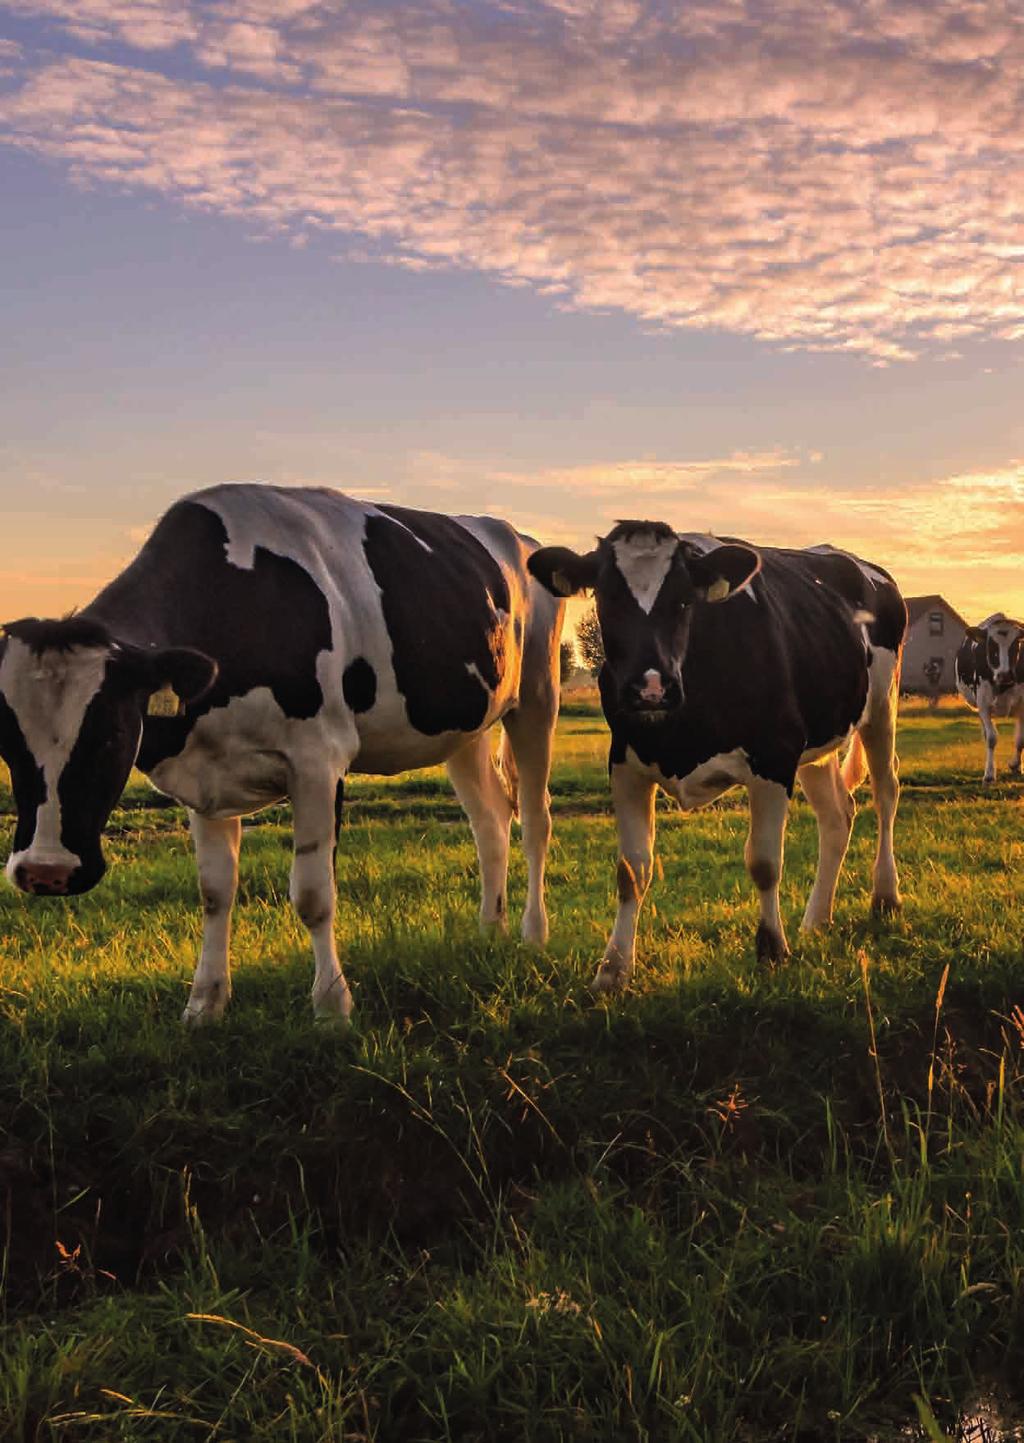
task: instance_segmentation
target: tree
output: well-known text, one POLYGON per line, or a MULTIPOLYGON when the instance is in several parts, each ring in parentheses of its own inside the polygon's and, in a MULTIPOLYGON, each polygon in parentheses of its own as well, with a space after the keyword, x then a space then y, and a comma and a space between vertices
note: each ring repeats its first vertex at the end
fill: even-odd
POLYGON ((596 608, 592 605, 578 623, 576 629, 577 644, 583 664, 595 677, 604 663, 604 648, 596 608))
POLYGON ((571 640, 564 640, 560 643, 559 660, 559 667, 560 683, 564 685, 568 680, 575 668, 575 649, 571 640))

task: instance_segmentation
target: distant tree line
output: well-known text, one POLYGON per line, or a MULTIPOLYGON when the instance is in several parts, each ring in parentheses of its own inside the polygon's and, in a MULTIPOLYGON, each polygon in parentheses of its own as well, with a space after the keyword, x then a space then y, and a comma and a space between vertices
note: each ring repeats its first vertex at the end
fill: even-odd
POLYGON ((583 666, 596 677, 604 663, 604 648, 596 608, 592 606, 584 614, 576 628, 576 642, 583 666))

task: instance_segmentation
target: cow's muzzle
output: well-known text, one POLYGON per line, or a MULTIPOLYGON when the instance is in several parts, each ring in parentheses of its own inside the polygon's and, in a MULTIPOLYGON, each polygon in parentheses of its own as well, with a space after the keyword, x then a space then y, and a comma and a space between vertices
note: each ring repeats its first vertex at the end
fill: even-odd
POLYGON ((67 895, 69 891, 69 883, 75 868, 61 864, 24 861, 14 869, 13 878, 15 884, 20 890, 35 895, 67 895))
POLYGON ((635 717, 657 720, 676 710, 681 706, 683 698, 682 688, 678 680, 651 669, 645 672, 642 678, 629 684, 624 690, 622 698, 623 709, 635 717))
POLYGON ((104 875, 105 865, 101 862, 98 866, 90 867, 80 865, 74 866, 52 863, 34 862, 26 860, 18 864, 8 875, 19 890, 34 896, 68 896, 79 895, 92 889, 104 875))

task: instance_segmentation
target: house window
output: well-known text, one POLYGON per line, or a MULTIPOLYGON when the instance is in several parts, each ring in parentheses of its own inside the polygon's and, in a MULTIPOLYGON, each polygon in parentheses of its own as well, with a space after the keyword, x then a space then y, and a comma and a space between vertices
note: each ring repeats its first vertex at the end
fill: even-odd
POLYGON ((944 614, 940 611, 934 611, 929 613, 929 636, 942 636, 944 633, 944 614))

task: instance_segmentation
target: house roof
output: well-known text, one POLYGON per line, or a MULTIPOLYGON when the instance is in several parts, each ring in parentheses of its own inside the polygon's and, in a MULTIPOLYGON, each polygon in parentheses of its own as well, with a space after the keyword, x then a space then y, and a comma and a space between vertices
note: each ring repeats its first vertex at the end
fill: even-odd
POLYGON ((925 613, 942 608, 957 621, 960 626, 966 629, 967 624, 955 609, 939 594, 931 594, 922 596, 905 598, 908 611, 909 623, 912 627, 925 613))

